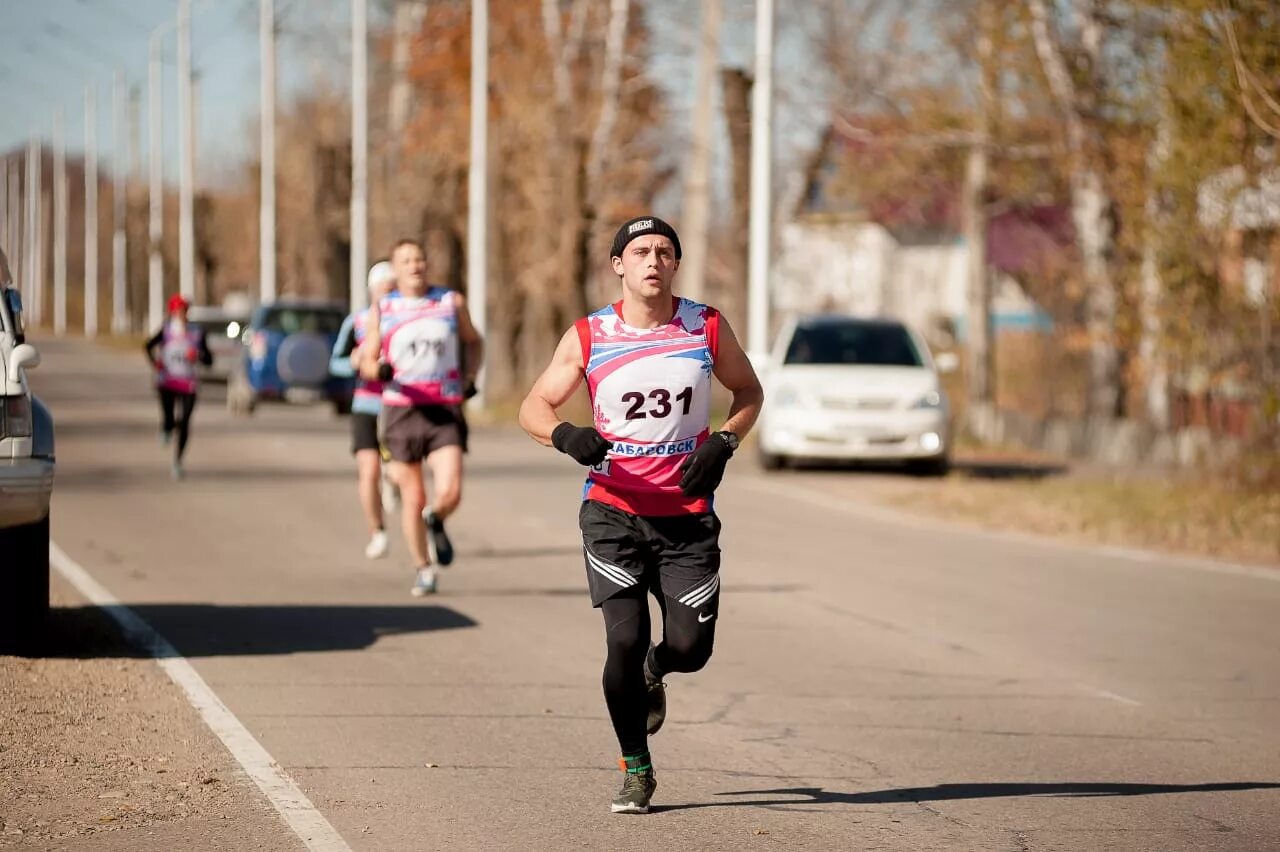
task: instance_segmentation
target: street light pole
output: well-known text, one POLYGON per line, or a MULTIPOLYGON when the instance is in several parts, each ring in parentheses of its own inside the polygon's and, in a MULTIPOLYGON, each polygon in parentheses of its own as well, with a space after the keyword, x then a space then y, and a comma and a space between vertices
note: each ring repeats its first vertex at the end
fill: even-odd
POLYGON ((60 336, 65 334, 67 321, 66 291, 67 277, 66 271, 67 251, 67 190, 65 160, 64 115, 62 106, 55 111, 53 138, 54 172, 54 309, 54 334, 60 336))
POLYGON ((84 201, 85 215, 84 300, 84 335, 89 338, 96 336, 98 324, 98 187, 96 133, 97 126, 96 107, 96 93, 94 83, 89 83, 85 89, 85 160, 84 164, 85 184, 84 201))
POLYGON ((772 175, 773 37, 774 15, 773 0, 757 0, 755 78, 752 92, 750 213, 749 224, 750 240, 748 310, 748 350, 755 359, 761 360, 767 355, 769 298, 768 285, 771 250, 770 240, 772 217, 771 185, 772 175))
POLYGON ((122 334, 127 330, 128 322, 126 313, 127 245, 126 214, 127 172, 127 90, 123 69, 117 69, 114 76, 113 109, 114 138, 113 147, 113 280, 112 303, 112 333, 122 334))
POLYGON ((148 305, 148 330, 155 330, 163 321, 163 267, 162 250, 163 228, 163 169, 161 49, 163 28, 158 28, 152 32, 149 40, 148 103, 149 140, 148 145, 149 197, 148 305))
MULTIPOLYGON (((468 194, 467 278, 469 310, 474 325, 481 335, 486 334, 487 312, 487 218, 488 204, 487 179, 488 151, 487 140, 488 112, 488 0, 472 0, 471 36, 472 40, 470 118, 470 154, 468 194)), ((478 392, 473 401, 474 407, 483 408, 485 403, 483 362, 476 381, 478 392)))
POLYGON ((275 149, 275 30, 274 0, 260 0, 260 41, 261 131, 259 280, 260 284, 260 302, 265 303, 275 300, 276 292, 275 149))
POLYGON ((349 295, 350 307, 353 312, 362 309, 367 303, 367 291, 365 280, 367 265, 367 107, 368 103, 367 80, 367 0, 352 0, 352 192, 350 208, 351 243, 349 281, 349 295))
POLYGON ((180 143, 179 279, 180 294, 190 301, 194 296, 194 227, 193 214, 194 192, 194 127, 192 101, 191 40, 190 0, 179 0, 178 15, 179 130, 180 143))

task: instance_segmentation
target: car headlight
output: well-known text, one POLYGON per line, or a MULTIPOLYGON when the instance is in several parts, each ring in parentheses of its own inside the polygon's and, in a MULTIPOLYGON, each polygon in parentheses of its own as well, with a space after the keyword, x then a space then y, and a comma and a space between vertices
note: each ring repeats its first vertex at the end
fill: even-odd
POLYGON ((776 394, 774 401, 779 407, 787 407, 802 408, 807 406, 807 399, 795 387, 783 387, 776 394))
POLYGON ((911 407, 913 409, 925 409, 930 410, 942 408, 944 402, 942 394, 936 390, 931 390, 916 401, 911 407))

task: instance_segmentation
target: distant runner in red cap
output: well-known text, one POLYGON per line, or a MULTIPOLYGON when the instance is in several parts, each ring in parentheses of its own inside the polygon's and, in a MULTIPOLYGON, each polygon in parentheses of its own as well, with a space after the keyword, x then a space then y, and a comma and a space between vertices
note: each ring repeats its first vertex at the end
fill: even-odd
POLYGON ((189 436, 191 417, 195 406, 198 384, 196 369, 197 362, 208 366, 213 363, 203 329, 190 325, 187 321, 188 302, 183 296, 175 294, 168 301, 168 318, 160 329, 145 345, 146 356, 156 373, 156 383, 162 411, 162 443, 170 445, 175 428, 178 435, 172 468, 173 479, 180 480, 184 477, 182 462, 189 436))

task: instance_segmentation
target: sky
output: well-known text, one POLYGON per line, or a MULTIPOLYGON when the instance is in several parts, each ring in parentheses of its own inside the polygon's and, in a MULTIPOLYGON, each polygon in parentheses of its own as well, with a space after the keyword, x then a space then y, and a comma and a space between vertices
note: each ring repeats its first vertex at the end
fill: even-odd
MULTIPOLYGON (((106 169, 127 158, 129 150, 116 151, 112 117, 112 77, 115 68, 124 70, 127 86, 139 96, 139 158, 144 176, 148 153, 147 76, 148 39, 154 28, 164 27, 163 102, 164 159, 166 180, 176 181, 178 162, 176 28, 177 0, 0 0, 0 117, 0 153, 20 150, 34 132, 50 144, 56 110, 62 109, 67 150, 72 157, 83 152, 85 89, 93 84, 97 100, 97 140, 100 164, 106 169)), ((258 0, 192 0, 192 64, 198 79, 196 123, 197 183, 216 182, 254 155, 258 139, 254 129, 259 107, 258 0)), ((277 46, 278 105, 313 85, 318 74, 342 91, 349 86, 350 0, 275 0, 280 37, 277 46)), ((813 101, 798 103, 792 93, 804 87, 788 86, 788 73, 804 50, 780 30, 777 56, 776 157, 792 165, 813 145, 821 119, 813 101)), ((669 91, 673 134, 687 133, 694 73, 692 52, 697 16, 682 10, 691 26, 670 40, 666 54, 656 56, 652 70, 669 91)), ((747 0, 727 0, 721 61, 751 67, 753 48, 753 4, 747 0)), ((651 0, 646 5, 659 43, 670 36, 678 16, 670 14, 690 0, 651 0)), ((719 119, 716 152, 718 195, 726 195, 727 136, 719 119)), ((370 30, 386 25, 391 0, 370 0, 370 30)))
MULTIPOLYGON (((34 132, 51 143, 55 111, 63 109, 67 149, 75 156, 84 150, 86 88, 92 84, 97 98, 97 138, 100 164, 109 168, 122 153, 115 151, 112 118, 112 82, 115 68, 124 70, 127 86, 137 90, 140 100, 140 156, 144 165, 148 156, 147 103, 148 41, 153 29, 164 26, 163 100, 164 156, 167 177, 174 179, 177 173, 178 113, 176 30, 177 0, 0 0, 0 116, 0 153, 23 147, 34 132)), ((259 107, 258 0, 192 0, 192 62, 197 81, 196 136, 198 171, 211 175, 233 166, 256 148, 257 138, 252 129, 259 107)), ((342 33, 350 24, 349 0, 276 0, 280 38, 277 48, 277 103, 311 84, 316 59, 326 53, 318 34, 324 31, 342 33)), ((371 28, 382 21, 381 3, 371 2, 371 28)), ((349 72, 344 66, 334 79, 344 79, 349 72)))

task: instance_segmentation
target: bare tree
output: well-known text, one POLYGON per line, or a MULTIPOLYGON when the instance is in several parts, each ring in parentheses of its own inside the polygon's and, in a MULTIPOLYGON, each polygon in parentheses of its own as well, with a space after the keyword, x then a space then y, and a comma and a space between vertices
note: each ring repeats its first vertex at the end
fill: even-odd
POLYGON ((1087 407, 1092 417, 1110 418, 1120 414, 1119 362, 1114 338, 1116 323, 1116 291, 1107 259, 1113 238, 1109 214, 1111 203, 1104 185, 1101 164, 1101 143, 1090 123, 1095 116, 1101 86, 1102 28, 1093 0, 1072 0, 1072 7, 1079 22, 1080 36, 1079 54, 1087 67, 1086 83, 1078 87, 1067 67, 1064 46, 1050 20, 1044 0, 1026 0, 1034 45, 1050 89, 1066 127, 1070 167, 1070 186, 1073 212, 1086 286, 1086 322, 1090 340, 1090 360, 1087 407))
POLYGON ((721 20, 721 0, 704 0, 702 7, 701 36, 699 41, 693 113, 693 135, 683 205, 681 228, 684 233, 681 287, 687 296, 696 301, 705 299, 706 256, 708 241, 714 93, 719 52, 719 32, 721 20))

